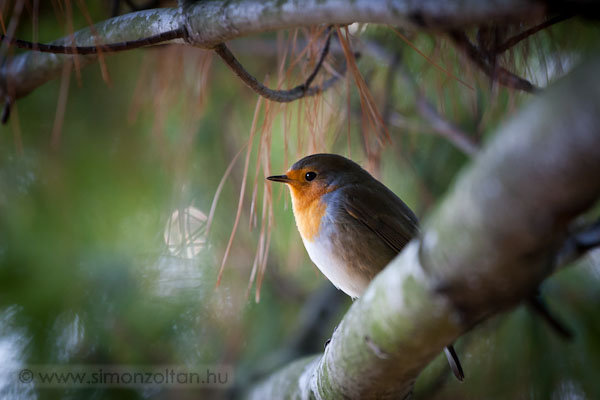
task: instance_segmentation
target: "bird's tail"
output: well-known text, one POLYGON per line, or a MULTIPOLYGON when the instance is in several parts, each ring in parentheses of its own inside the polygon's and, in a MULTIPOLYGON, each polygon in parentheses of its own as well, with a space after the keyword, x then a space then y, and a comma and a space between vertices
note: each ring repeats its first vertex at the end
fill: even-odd
POLYGON ((450 346, 445 347, 444 351, 450 366, 454 374, 459 381, 464 381, 464 373, 459 359, 457 355, 455 350, 452 345, 448 345, 450 346))

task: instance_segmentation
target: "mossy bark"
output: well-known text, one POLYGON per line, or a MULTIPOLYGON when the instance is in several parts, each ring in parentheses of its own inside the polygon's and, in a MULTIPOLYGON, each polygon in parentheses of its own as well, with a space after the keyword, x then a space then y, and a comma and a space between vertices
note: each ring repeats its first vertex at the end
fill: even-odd
MULTIPOLYGON (((287 382, 281 397, 288 393, 303 394, 302 398, 335 399, 397 399, 409 396, 418 374, 447 345, 484 318, 514 305, 531 295, 542 280, 552 272, 552 258, 565 236, 568 223, 600 198, 600 82, 595 78, 600 68, 600 56, 595 56, 533 101, 500 129, 485 149, 459 177, 452 189, 426 222, 421 237, 413 241, 372 282, 364 295, 351 306, 320 359, 304 365, 303 376, 311 379, 285 379, 286 369, 277 374, 277 382, 287 382)), ((268 378, 249 394, 250 398, 261 398, 257 393, 268 391, 274 378, 268 378)))

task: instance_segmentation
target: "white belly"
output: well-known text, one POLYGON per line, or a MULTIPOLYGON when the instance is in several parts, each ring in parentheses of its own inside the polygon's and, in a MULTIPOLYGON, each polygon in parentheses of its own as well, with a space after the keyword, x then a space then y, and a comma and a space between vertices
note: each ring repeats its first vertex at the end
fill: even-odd
POLYGON ((336 257, 333 252, 328 241, 317 238, 315 241, 311 242, 303 240, 306 249, 310 258, 323 274, 338 288, 353 298, 357 298, 363 293, 369 283, 357 273, 352 274, 350 269, 344 261, 336 257))

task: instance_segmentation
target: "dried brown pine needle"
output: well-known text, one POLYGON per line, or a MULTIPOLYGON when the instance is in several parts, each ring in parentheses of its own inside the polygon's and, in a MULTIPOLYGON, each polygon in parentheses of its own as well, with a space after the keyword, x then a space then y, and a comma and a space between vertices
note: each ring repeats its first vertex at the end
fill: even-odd
POLYGON ((107 66, 105 60, 104 54, 100 46, 104 44, 101 39, 95 27, 88 10, 83 0, 77 0, 80 9, 85 18, 91 32, 94 38, 95 43, 98 47, 98 61, 100 66, 102 78, 107 85, 111 86, 111 81, 107 66))
MULTIPOLYGON (((65 2, 66 23, 67 27, 67 31, 71 38, 70 43, 71 47, 75 48, 76 45, 74 39, 73 12, 71 2, 70 0, 64 0, 65 2)), ((82 87, 83 85, 81 71, 81 66, 79 58, 76 54, 72 56, 74 63, 75 67, 76 77, 78 87, 82 87)))
MULTIPOLYGON (((347 28, 345 28, 346 36, 342 35, 340 28, 336 26, 336 30, 345 56, 349 67, 352 72, 355 82, 359 92, 359 97, 363 114, 367 116, 369 123, 375 132, 380 146, 387 141, 391 142, 391 137, 378 109, 370 91, 356 64, 356 60, 350 46, 349 39, 349 34, 347 28)), ((369 129, 363 129, 365 143, 368 147, 368 133, 369 129)))
POLYGON ((237 210, 235 219, 231 234, 228 242, 218 274, 216 286, 219 286, 229 253, 231 249, 234 237, 238 227, 244 200, 245 187, 246 185, 253 139, 255 135, 260 111, 263 101, 263 97, 259 96, 256 104, 247 147, 242 184, 241 184, 237 210))
POLYGON ((214 218, 215 211, 219 200, 220 195, 224 186, 224 184, 231 172, 237 160, 242 153, 243 149, 249 144, 247 142, 235 155, 230 162, 221 179, 213 197, 206 225, 206 234, 207 240, 214 218))
POLYGON ((474 88, 466 82, 462 80, 441 66, 415 46, 406 36, 393 27, 388 25, 389 30, 390 29, 414 50, 420 55, 424 58, 432 65, 437 69, 445 74, 449 77, 471 90, 474 91, 474 88))
POLYGON ((66 62, 63 67, 63 68, 56 111, 51 138, 51 148, 55 150, 59 148, 61 134, 64 120, 70 84, 70 80, 73 63, 71 62, 66 62))

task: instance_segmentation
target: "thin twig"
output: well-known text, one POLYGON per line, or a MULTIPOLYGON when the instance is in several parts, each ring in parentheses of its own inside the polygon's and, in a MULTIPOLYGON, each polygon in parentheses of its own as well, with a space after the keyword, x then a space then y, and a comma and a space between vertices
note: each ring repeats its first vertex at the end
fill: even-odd
POLYGON ((326 31, 327 38, 324 46, 322 50, 318 61, 314 69, 305 82, 303 86, 308 89, 315 78, 321 68, 324 61, 329 52, 330 48, 331 36, 331 27, 328 27, 326 31))
MULTIPOLYGON (((414 80, 402 66, 397 55, 393 55, 377 43, 370 41, 366 41, 365 50, 371 55, 384 61, 391 66, 395 65, 394 69, 405 84, 411 89, 415 96, 416 110, 427 123, 428 127, 440 136, 446 139, 464 153, 469 156, 474 156, 479 150, 479 145, 465 132, 437 112, 435 108, 427 99, 414 80)), ((398 114, 392 112, 389 117, 389 123, 393 126, 399 126, 398 119, 398 114)))
POLYGON ((527 80, 509 71, 503 67, 491 63, 488 57, 476 46, 472 43, 464 32, 460 31, 450 31, 449 35, 456 45, 461 48, 472 61, 487 75, 493 80, 507 87, 524 91, 530 93, 535 93, 542 90, 527 80))
POLYGON ((245 69, 235 57, 224 43, 217 45, 214 50, 240 79, 250 88, 261 96, 273 101, 284 103, 294 101, 300 98, 316 95, 326 90, 334 84, 339 78, 339 76, 334 76, 326 81, 320 86, 310 86, 320 69, 329 51, 331 36, 328 28, 326 42, 322 51, 319 59, 314 69, 305 82, 289 90, 274 90, 267 87, 261 83, 245 69))
MULTIPOLYGON (((418 126, 419 131, 425 131, 429 129, 447 140, 466 155, 472 157, 476 155, 479 150, 479 145, 465 132, 453 123, 449 121, 437 112, 431 103, 425 97, 421 92, 416 93, 416 104, 417 112, 427 121, 427 125, 418 126)), ((402 128, 407 125, 401 122, 401 118, 400 114, 393 112, 390 117, 390 125, 402 128)))
POLYGON ((456 80, 458 82, 469 89, 474 91, 475 89, 469 84, 438 64, 433 59, 429 57, 409 40, 409 39, 398 30, 391 26, 388 26, 391 30, 413 49, 415 51, 424 58, 432 65, 437 69, 452 79, 456 80))
POLYGON ((440 115, 432 105, 421 92, 418 92, 416 105, 419 113, 422 117, 428 121, 432 129, 436 131, 441 136, 445 138, 452 143, 459 149, 467 155, 472 157, 476 155, 479 150, 479 145, 457 126, 440 115))
POLYGON ((167 41, 186 37, 184 28, 179 28, 148 37, 135 40, 120 42, 109 44, 100 44, 93 46, 65 46, 39 43, 35 43, 11 37, 4 35, 0 35, 0 40, 20 48, 44 53, 63 54, 75 54, 86 55, 97 54, 100 52, 119 52, 157 44, 167 41))
POLYGON ((546 28, 563 21, 572 17, 573 16, 569 14, 562 15, 556 16, 547 20, 540 24, 530 28, 506 40, 506 41, 494 48, 494 54, 500 54, 515 46, 517 44, 528 37, 546 28))

